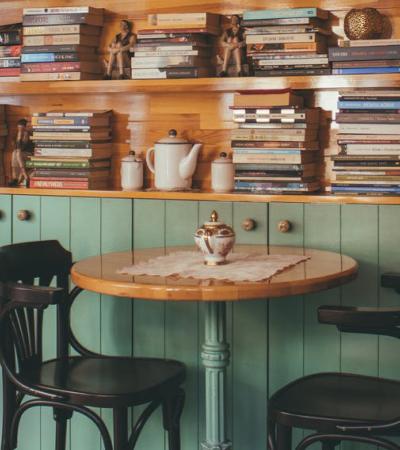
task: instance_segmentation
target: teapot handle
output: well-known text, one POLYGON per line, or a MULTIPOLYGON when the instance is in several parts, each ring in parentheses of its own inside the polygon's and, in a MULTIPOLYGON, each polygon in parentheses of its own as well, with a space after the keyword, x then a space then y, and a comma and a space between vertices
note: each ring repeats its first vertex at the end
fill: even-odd
POLYGON ((148 167, 153 174, 155 174, 155 169, 152 161, 151 160, 151 153, 154 153, 154 147, 149 149, 148 150, 146 156, 146 162, 148 167))

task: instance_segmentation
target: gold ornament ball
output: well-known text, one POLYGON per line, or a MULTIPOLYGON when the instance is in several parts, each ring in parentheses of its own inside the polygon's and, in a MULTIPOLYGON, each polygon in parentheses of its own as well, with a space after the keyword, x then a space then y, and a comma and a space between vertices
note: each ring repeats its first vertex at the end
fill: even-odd
POLYGON ((381 38, 385 30, 384 16, 380 12, 374 8, 366 8, 362 9, 351 9, 346 15, 344 21, 344 30, 346 35, 350 40, 373 39, 377 39, 381 38))

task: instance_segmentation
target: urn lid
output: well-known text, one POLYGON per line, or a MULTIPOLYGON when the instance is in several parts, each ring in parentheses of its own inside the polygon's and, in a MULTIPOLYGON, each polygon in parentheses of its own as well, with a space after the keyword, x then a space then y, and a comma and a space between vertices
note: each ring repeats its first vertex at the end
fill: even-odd
POLYGON ((177 137, 178 132, 174 129, 170 129, 168 133, 168 136, 166 136, 160 139, 155 143, 157 144, 190 144, 190 143, 187 139, 177 137))
POLYGON ((215 235, 219 237, 230 237, 235 236, 234 230, 229 226, 223 222, 218 221, 218 213, 214 210, 211 214, 210 221, 205 222, 203 226, 199 228, 196 232, 196 236, 201 236, 205 234, 209 235, 215 235))
POLYGON ((230 158, 229 157, 226 152, 222 152, 218 155, 220 156, 214 160, 213 161, 212 163, 219 164, 232 164, 232 159, 230 158))
POLYGON ((132 151, 129 151, 128 155, 121 159, 121 162, 131 162, 142 163, 142 161, 141 159, 136 157, 135 155, 135 151, 131 150, 132 151))

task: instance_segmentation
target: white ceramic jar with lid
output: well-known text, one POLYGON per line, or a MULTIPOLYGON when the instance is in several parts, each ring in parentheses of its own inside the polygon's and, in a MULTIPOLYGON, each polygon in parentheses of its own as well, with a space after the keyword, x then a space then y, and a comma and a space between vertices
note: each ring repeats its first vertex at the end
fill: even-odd
POLYGON ((143 161, 135 156, 135 151, 130 151, 128 155, 121 159, 121 186, 124 191, 133 191, 142 189, 143 185, 143 161))
POLYGON ((221 152, 218 158, 213 161, 211 165, 211 186, 213 191, 221 193, 227 192, 231 192, 234 188, 234 165, 231 158, 228 157, 227 153, 221 152))

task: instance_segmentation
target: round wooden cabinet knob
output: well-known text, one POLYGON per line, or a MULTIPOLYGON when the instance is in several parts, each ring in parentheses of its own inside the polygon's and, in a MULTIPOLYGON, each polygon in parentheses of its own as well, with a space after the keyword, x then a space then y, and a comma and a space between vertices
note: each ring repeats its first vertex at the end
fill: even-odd
POLYGON ((292 227, 291 223, 287 220, 283 220, 279 222, 277 227, 280 233, 286 233, 290 231, 292 227))
POLYGON ((246 231, 251 231, 255 229, 256 228, 256 224, 255 220, 251 219, 252 218, 248 218, 244 220, 241 225, 242 229, 246 231))
POLYGON ((30 218, 31 217, 31 213, 29 211, 25 210, 20 210, 17 212, 17 216, 18 220, 23 221, 28 221, 30 218))

